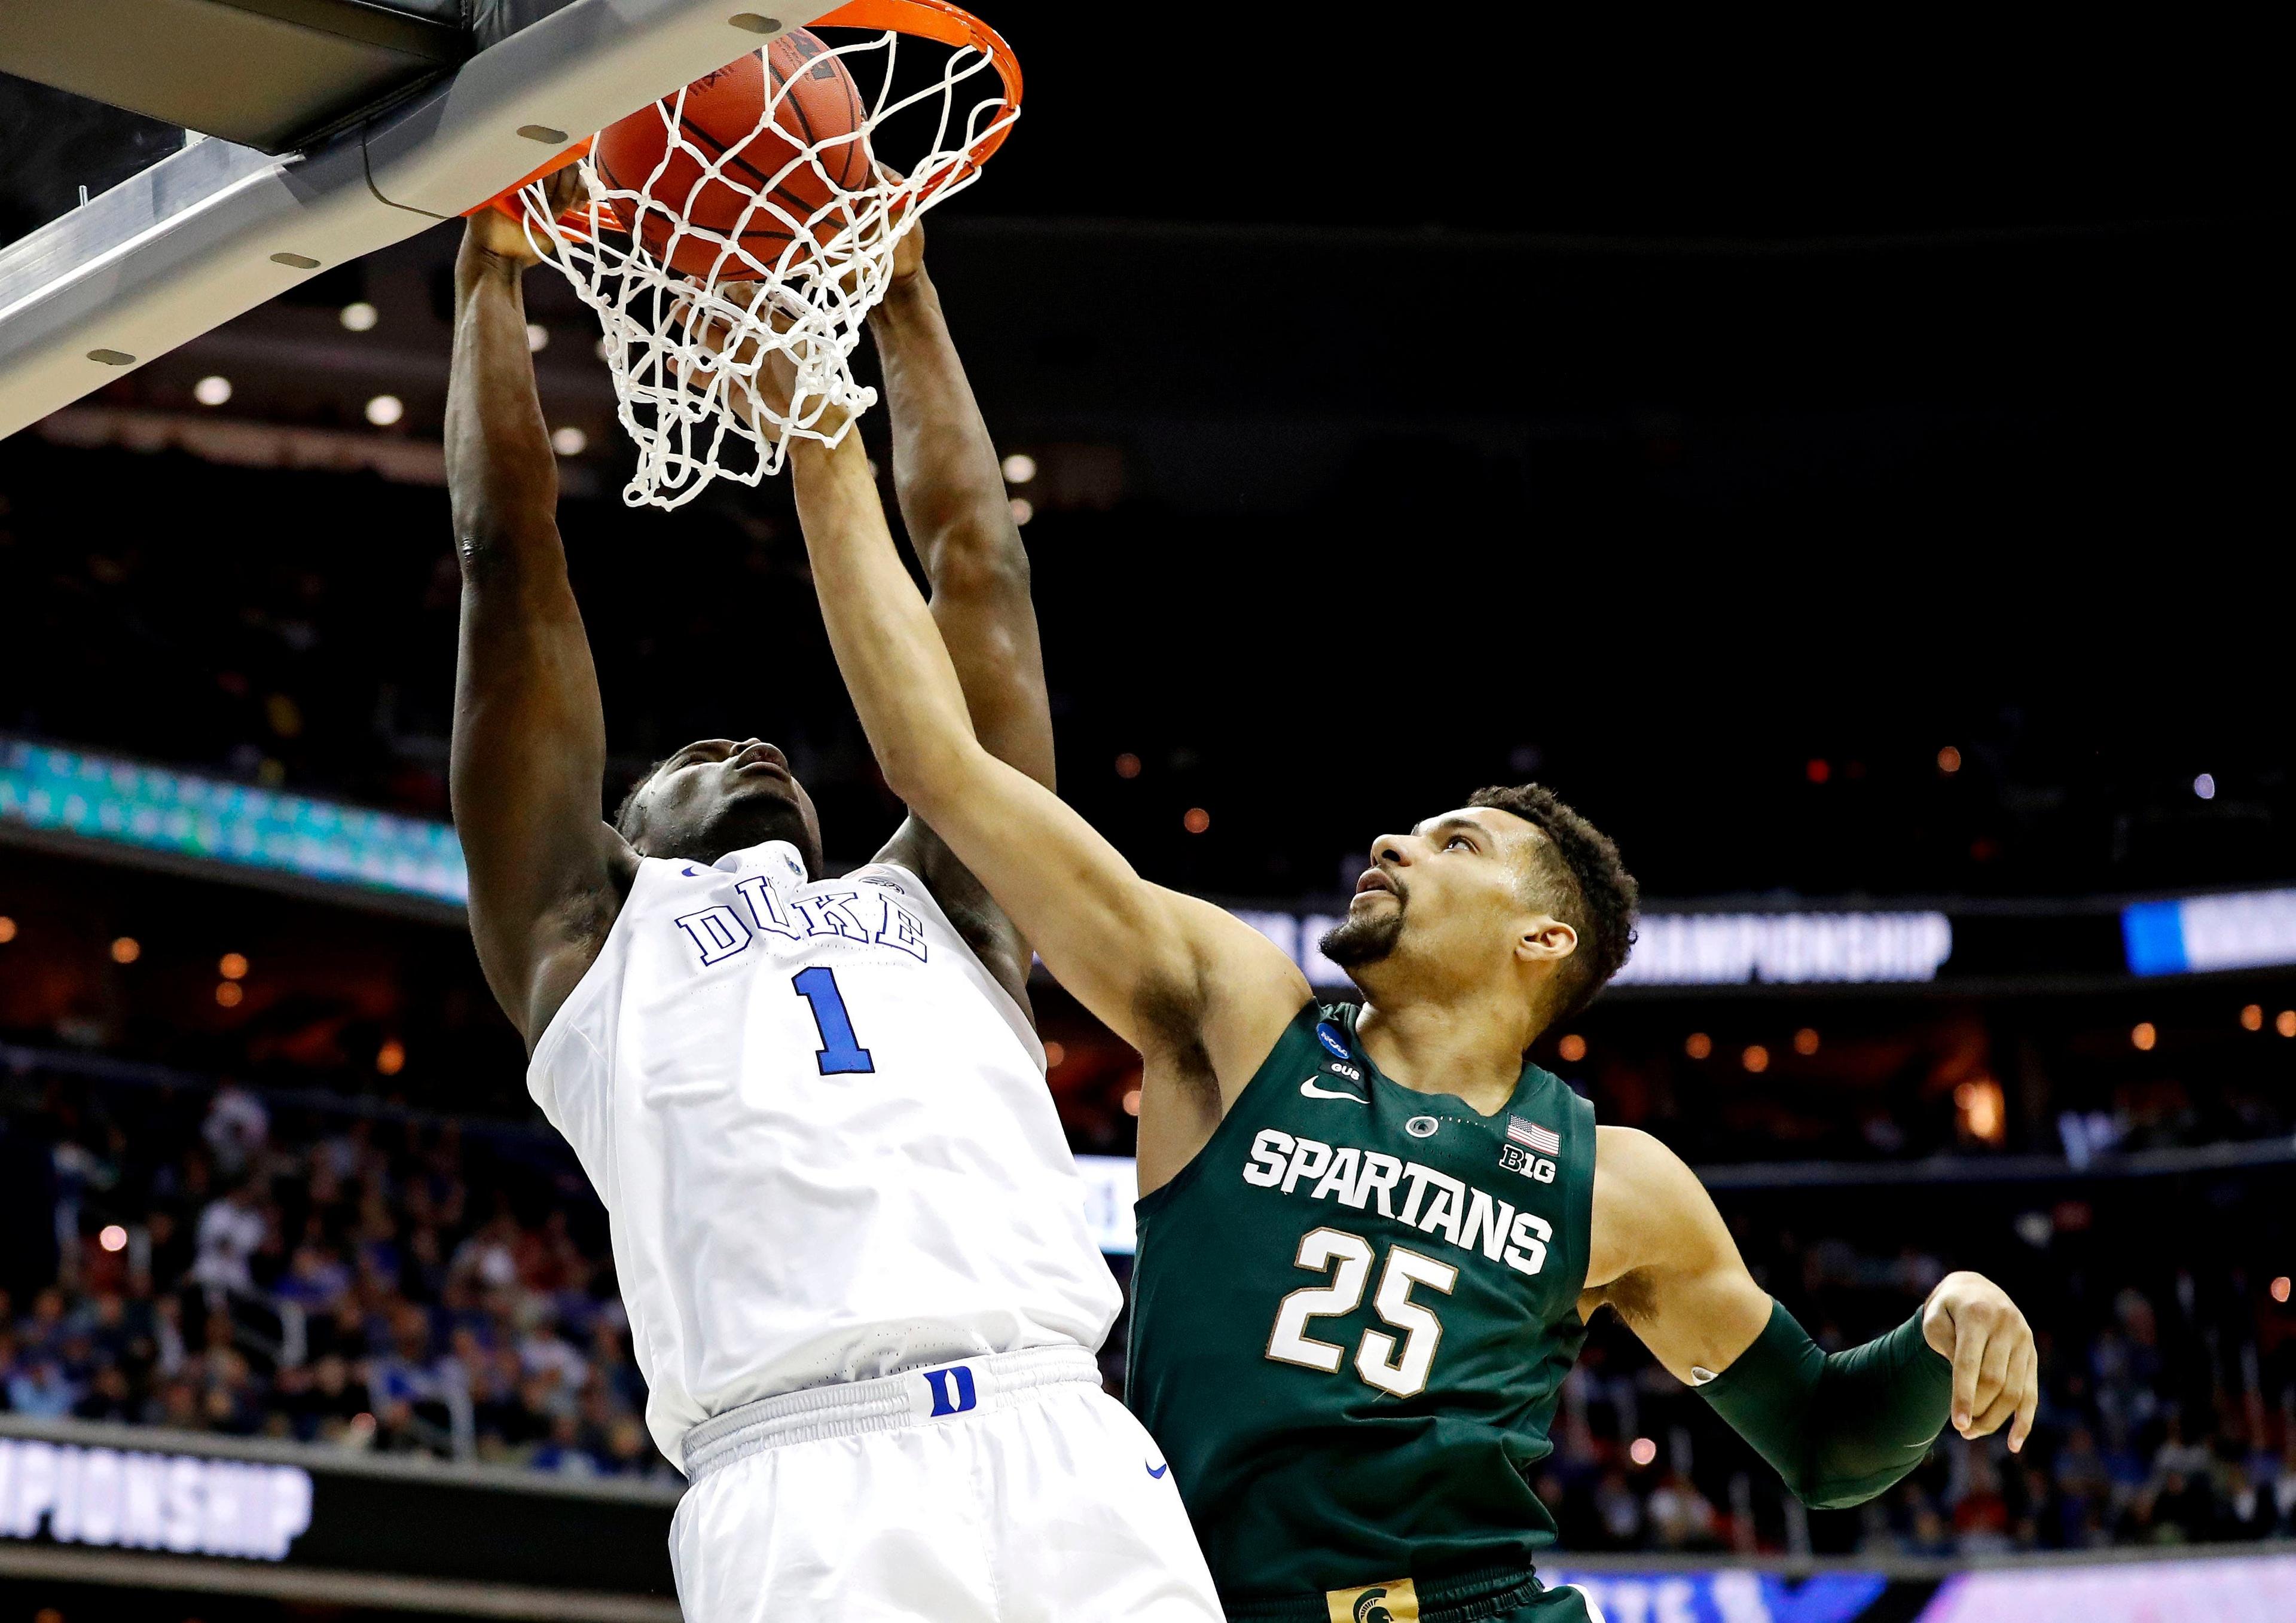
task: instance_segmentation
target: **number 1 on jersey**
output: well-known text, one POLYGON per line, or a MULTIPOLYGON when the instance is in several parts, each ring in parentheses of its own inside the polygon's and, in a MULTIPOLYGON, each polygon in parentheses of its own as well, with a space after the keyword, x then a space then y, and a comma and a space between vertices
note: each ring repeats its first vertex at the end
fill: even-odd
POLYGON ((820 1074, 832 1075, 874 1072, 871 1053, 859 1045, 832 969, 817 965, 800 971, 793 979, 793 989, 808 1003, 822 1044, 816 1057, 820 1074))

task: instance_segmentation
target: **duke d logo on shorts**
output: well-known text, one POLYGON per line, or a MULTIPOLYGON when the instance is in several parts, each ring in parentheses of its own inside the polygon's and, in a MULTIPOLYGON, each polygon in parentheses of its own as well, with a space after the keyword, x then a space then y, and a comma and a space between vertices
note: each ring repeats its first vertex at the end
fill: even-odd
POLYGON ((1357 1588, 1325 1593, 1330 1623, 1418 1623, 1421 1616, 1418 1598, 1413 1581, 1406 1578, 1357 1588))

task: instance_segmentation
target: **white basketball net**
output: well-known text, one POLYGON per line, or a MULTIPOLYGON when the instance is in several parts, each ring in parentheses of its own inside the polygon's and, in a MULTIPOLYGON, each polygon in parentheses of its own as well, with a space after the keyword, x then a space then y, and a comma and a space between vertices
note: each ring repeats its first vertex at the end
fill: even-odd
MULTIPOLYGON (((896 243, 926 209, 971 184, 980 170, 971 156, 1017 117, 987 53, 968 45, 950 50, 937 78, 907 94, 893 95, 894 66, 905 37, 890 31, 830 50, 852 73, 866 111, 858 130, 805 145, 775 118, 799 79, 776 86, 766 73, 767 101, 753 135, 772 127, 797 152, 762 185, 729 164, 740 143, 714 158, 686 139, 680 124, 685 91, 656 104, 668 133, 663 168, 680 152, 704 169, 698 193, 722 184, 747 199, 730 231, 713 231, 686 221, 671 199, 608 185, 589 156, 579 160, 588 201, 553 218, 539 180, 523 193, 528 238, 599 316, 621 423, 638 448, 637 470, 623 493, 626 504, 676 509, 720 477, 753 487, 781 468, 792 437, 836 445, 878 395, 855 381, 849 366, 867 316, 888 291, 896 243), (926 105, 905 130, 936 118, 930 151, 897 176, 870 138, 889 119, 926 105), (806 217, 791 212, 775 188, 807 167, 831 200, 806 217), (821 160, 861 142, 869 176, 859 188, 839 191, 821 160), (743 243, 744 231, 790 234, 775 258, 761 258, 743 243), (711 259, 709 274, 697 278, 671 268, 673 259, 693 263, 698 250, 711 259)), ((907 40, 914 49, 942 49, 929 41, 907 40)))

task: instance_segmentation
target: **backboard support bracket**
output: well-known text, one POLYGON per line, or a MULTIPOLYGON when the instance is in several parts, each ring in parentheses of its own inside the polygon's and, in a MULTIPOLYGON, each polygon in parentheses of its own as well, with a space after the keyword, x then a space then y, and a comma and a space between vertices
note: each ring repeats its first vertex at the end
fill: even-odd
MULTIPOLYGON (((576 0, 472 56, 450 78, 298 156, 277 159, 220 140, 198 140, 0 252, 0 438, 11 434, 316 275, 406 238, 486 201, 534 170, 537 143, 520 131, 529 127, 586 135, 758 46, 760 17, 734 0, 576 0)), ((776 32, 832 11, 837 0, 775 0, 776 32)))

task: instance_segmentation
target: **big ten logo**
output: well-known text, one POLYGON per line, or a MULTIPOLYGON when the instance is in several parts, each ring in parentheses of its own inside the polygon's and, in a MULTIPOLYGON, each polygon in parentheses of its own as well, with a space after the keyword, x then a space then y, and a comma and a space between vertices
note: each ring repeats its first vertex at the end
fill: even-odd
POLYGON ((1553 1184, 1557 1174, 1557 1165, 1554 1160, 1532 1155, 1519 1146, 1510 1143, 1500 1146, 1500 1163, 1503 1168, 1543 1184, 1553 1184))

